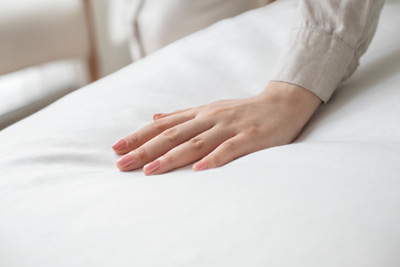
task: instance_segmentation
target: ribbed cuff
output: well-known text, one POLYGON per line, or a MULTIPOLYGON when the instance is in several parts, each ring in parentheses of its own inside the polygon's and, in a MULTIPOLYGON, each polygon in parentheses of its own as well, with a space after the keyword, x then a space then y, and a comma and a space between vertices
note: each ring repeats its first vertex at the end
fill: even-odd
POLYGON ((305 88, 309 90, 319 97, 323 102, 327 102, 337 87, 346 75, 350 64, 354 59, 354 50, 348 46, 341 40, 324 32, 307 28, 294 29, 291 41, 285 48, 273 72, 271 80, 291 83, 305 88))

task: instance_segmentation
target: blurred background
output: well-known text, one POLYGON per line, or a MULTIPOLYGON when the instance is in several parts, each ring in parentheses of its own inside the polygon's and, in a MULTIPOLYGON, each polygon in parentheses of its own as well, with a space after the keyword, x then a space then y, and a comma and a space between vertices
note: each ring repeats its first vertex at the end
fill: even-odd
POLYGON ((129 31, 128 17, 133 0, 17 0, 9 1, 1 0, 0 5, 0 129, 5 127, 25 117, 42 108, 68 93, 115 71, 131 63, 128 41, 129 31))
POLYGON ((0 130, 50 104, 61 97, 87 84, 95 81, 191 33, 209 26, 216 22, 268 4, 273 0, 102 0, 0 0, 0 130))

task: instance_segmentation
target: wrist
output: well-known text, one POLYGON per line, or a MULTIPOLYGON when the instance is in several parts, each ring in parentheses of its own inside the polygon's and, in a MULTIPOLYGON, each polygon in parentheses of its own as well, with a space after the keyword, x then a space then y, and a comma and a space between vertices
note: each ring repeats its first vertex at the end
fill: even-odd
POLYGON ((284 82, 270 81, 265 90, 260 94, 267 98, 281 102, 286 103, 293 107, 297 107, 303 109, 307 109, 315 111, 322 102, 320 98, 310 91, 300 86, 293 84, 284 82))
POLYGON ((300 131, 308 121, 322 102, 320 98, 310 91, 302 87, 292 84, 284 82, 276 82, 274 81, 269 83, 264 91, 259 95, 265 103, 276 105, 279 109, 282 116, 292 123, 292 125, 300 131))

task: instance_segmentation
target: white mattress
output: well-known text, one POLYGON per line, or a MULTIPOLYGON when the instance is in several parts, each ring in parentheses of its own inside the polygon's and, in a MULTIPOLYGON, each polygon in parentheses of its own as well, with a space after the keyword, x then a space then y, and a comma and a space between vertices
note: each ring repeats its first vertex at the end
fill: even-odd
POLYGON ((121 172, 115 167, 116 156, 110 147, 115 141, 150 122, 153 114, 206 103, 219 99, 251 96, 264 89, 283 43, 289 35, 296 9, 296 1, 279 1, 271 5, 222 22, 178 42, 116 73, 65 97, 49 107, 0 132, 0 267, 41 266, 300 266, 306 267, 335 266, 400 266, 398 252, 400 245, 400 30, 400 1, 387 1, 376 36, 357 73, 341 86, 329 103, 320 108, 297 141, 293 144, 261 151, 241 158, 221 168, 196 173, 186 167, 158 176, 146 177, 141 171, 121 172))

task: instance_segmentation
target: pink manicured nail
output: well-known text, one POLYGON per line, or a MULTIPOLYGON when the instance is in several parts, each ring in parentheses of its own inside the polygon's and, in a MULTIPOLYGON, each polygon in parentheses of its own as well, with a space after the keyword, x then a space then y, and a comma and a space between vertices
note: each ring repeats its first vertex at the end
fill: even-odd
POLYGON ((160 161, 158 160, 156 160, 144 166, 143 171, 144 169, 145 174, 150 174, 157 170, 160 166, 160 161))
POLYGON ((133 156, 128 154, 129 155, 126 155, 120 158, 117 162, 117 163, 120 167, 124 168, 130 165, 134 162, 133 156))
POLYGON ((164 113, 160 113, 158 114, 154 114, 153 119, 154 120, 156 120, 160 118, 163 114, 164 113))
POLYGON ((207 169, 207 163, 203 161, 201 161, 197 163, 193 166, 193 168, 195 171, 199 171, 207 169))
POLYGON ((123 139, 120 140, 113 145, 112 148, 115 150, 121 150, 125 148, 127 144, 125 140, 123 139))

